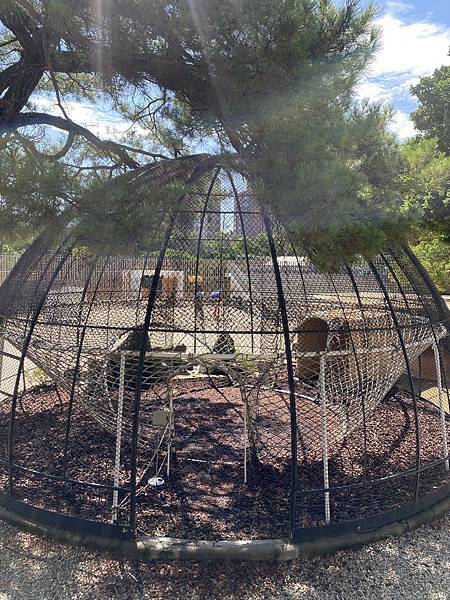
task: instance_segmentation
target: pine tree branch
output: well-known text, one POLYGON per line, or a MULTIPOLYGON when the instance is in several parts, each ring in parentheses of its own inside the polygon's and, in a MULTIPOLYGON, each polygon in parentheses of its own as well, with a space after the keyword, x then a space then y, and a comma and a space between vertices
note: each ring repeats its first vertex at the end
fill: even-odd
MULTIPOLYGON (((11 131, 20 129, 24 127, 40 125, 48 125, 83 137, 97 148, 110 156, 115 156, 119 158, 120 162, 130 168, 136 168, 140 165, 130 157, 127 151, 121 144, 108 140, 102 140, 88 129, 71 121, 61 117, 38 112, 25 112, 14 116, 5 123, 0 125, 0 134, 2 135, 11 131)), ((145 151, 147 155, 157 157, 160 155, 153 155, 145 151)), ((131 151, 135 151, 134 149, 127 147, 131 151)))
POLYGON ((29 139, 17 132, 15 134, 26 150, 33 156, 38 159, 43 159, 47 160, 54 161, 58 160, 64 157, 70 150, 76 137, 76 133, 73 131, 69 131, 66 141, 59 151, 53 154, 49 154, 39 151, 33 143, 29 139))

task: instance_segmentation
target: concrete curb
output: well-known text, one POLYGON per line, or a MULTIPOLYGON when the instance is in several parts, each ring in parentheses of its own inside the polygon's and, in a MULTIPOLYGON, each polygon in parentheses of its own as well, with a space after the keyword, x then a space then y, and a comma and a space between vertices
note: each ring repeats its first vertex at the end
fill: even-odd
POLYGON ((369 531, 346 533, 313 541, 293 543, 287 540, 281 539, 227 541, 191 540, 171 538, 147 538, 131 542, 98 536, 84 535, 31 521, 8 510, 0 509, 0 518, 24 530, 37 535, 43 535, 57 541, 74 546, 82 546, 114 556, 130 559, 171 560, 194 560, 198 561, 215 560, 272 561, 287 561, 307 557, 324 555, 340 550, 360 547, 380 540, 389 536, 400 536, 442 516, 450 510, 450 494, 443 499, 425 510, 407 519, 397 521, 369 531))

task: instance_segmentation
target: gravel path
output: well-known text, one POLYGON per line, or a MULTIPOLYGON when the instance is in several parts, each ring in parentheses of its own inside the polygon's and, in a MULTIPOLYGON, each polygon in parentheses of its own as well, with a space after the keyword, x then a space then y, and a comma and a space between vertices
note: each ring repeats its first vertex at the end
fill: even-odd
POLYGON ((343 551, 329 557, 297 561, 292 563, 173 563, 112 560, 84 550, 68 547, 35 537, 0 521, 0 600, 16 600, 157 599, 252 599, 359 600, 398 600, 404 598, 410 600, 448 600, 450 596, 450 515, 437 522, 426 526, 401 538, 391 538, 356 551, 343 551))

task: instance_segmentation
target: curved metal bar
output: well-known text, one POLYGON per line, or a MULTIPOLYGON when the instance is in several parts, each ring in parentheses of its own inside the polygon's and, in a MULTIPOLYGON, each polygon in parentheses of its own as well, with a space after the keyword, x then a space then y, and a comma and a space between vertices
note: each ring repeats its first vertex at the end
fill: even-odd
POLYGON ((202 239, 205 216, 214 184, 220 172, 221 168, 217 168, 215 171, 208 189, 201 214, 199 226, 199 231, 197 243, 196 258, 195 268, 194 307, 194 349, 193 347, 194 354, 196 353, 197 339, 197 320, 198 310, 196 300, 198 292, 198 280, 201 244, 202 239))
MULTIPOLYGON (((364 327, 363 333, 366 340, 367 340, 367 324, 364 305, 363 305, 360 293, 355 280, 353 272, 349 266, 350 265, 345 264, 345 268, 352 284, 353 289, 355 293, 360 311, 363 319, 364 327)), ((366 473, 367 463, 367 420, 366 409, 365 404, 364 397, 362 394, 361 399, 363 420, 364 434, 364 473, 366 473)))
MULTIPOLYGON (((108 256, 98 277, 97 283, 89 306, 85 321, 85 325, 82 330, 78 343, 78 348, 72 381, 67 413, 66 427, 64 443, 63 458, 63 472, 65 477, 67 466, 67 456, 70 432, 71 428, 71 423, 76 384, 79 374, 79 370, 84 340, 86 333, 86 324, 89 318, 98 288, 103 274, 109 260, 108 256)), ((82 293, 81 305, 83 305, 87 292, 98 258, 95 257, 89 274, 82 293)))
POLYGON ((297 250, 293 241, 289 235, 288 238, 294 255, 296 260, 302 284, 302 286, 304 294, 306 306, 309 307, 309 300, 307 292, 305 280, 303 272, 303 268, 300 264, 300 263, 297 250))
MULTIPOLYGON (((71 254, 71 248, 69 248, 63 256, 55 270, 35 310, 28 333, 23 346, 20 361, 18 367, 15 385, 12 399, 9 430, 8 437, 8 492, 11 497, 13 490, 13 471, 11 467, 13 463, 13 444, 15 429, 15 418, 17 406, 19 385, 22 371, 24 367, 26 353, 32 337, 34 329, 37 323, 38 318, 47 298, 47 295, 67 260, 71 254)), ((62 248, 65 242, 62 242, 58 249, 58 251, 62 248)), ((56 251, 55 256, 58 255, 56 251)))
MULTIPOLYGON (((43 258, 46 253, 47 249, 47 245, 44 245, 43 249, 41 248, 42 251, 38 254, 37 259, 28 263, 25 276, 21 278, 22 286, 24 281, 28 281, 29 277, 33 274, 34 270, 43 258)), ((2 285, 9 279, 14 280, 17 271, 21 269, 25 260, 27 253, 24 253, 19 259, 10 272, 5 280, 2 285)), ((28 250, 29 253, 36 248, 45 236, 42 234, 33 242, 28 250)), ((11 290, 8 295, 11 296, 11 290)))
POLYGON ((146 253, 143 263, 139 285, 138 292, 137 290, 136 307, 136 327, 138 324, 138 320, 139 302, 141 297, 143 284, 143 281, 146 269, 149 261, 149 257, 146 253))
MULTIPOLYGON (((417 288, 415 283, 410 276, 408 272, 404 267, 400 261, 398 257, 396 252, 391 250, 390 252, 399 267, 407 278, 414 290, 421 303, 426 314, 430 321, 430 325, 433 333, 434 340, 439 352, 439 360, 441 371, 446 389, 446 395, 450 407, 450 392, 442 359, 439 344, 434 327, 434 323, 432 315, 429 309, 425 303, 420 292, 417 288)), ((405 252, 406 256, 410 256, 405 252)))
MULTIPOLYGON (((438 361, 436 367, 439 367, 446 391, 448 405, 450 406, 450 392, 447 380, 446 373, 444 366, 439 343, 434 326, 432 315, 429 309, 423 300, 422 296, 415 283, 410 276, 410 275, 404 267, 398 257, 396 252, 391 250, 390 253, 399 267, 407 278, 414 290, 422 305, 422 306, 430 321, 430 325, 434 341, 434 346, 435 358, 438 361), (437 357, 436 355, 437 350, 437 357)), ((420 357, 419 355, 419 372, 421 372, 420 357)))
POLYGON ((439 318, 446 326, 450 335, 450 310, 426 270, 412 251, 407 244, 403 248, 406 254, 421 275, 431 294, 435 302, 439 312, 439 318))
POLYGON ((391 265, 383 253, 380 252, 380 256, 383 261, 396 284, 402 297, 408 312, 408 314, 413 314, 409 301, 398 278, 397 274, 396 274, 391 265))
MULTIPOLYGON (((39 289, 39 287, 47 274, 50 267, 53 261, 60 251, 64 244, 64 242, 62 242, 51 256, 46 264, 35 285, 35 289, 39 289)), ((25 324, 24 328, 26 332, 26 330, 32 313, 32 306, 30 306, 28 310, 27 315, 25 319, 25 324)), ((48 290, 44 291, 44 298, 45 298, 48 290)), ((46 251, 44 251, 41 258, 46 255, 46 251)))
POLYGON ((130 526, 134 531, 136 527, 136 494, 137 472, 137 453, 140 407, 140 398, 146 350, 146 334, 150 327, 151 318, 156 299, 159 280, 166 252, 176 219, 176 212, 170 218, 161 247, 156 265, 148 300, 145 319, 142 328, 142 341, 140 350, 136 375, 136 384, 133 404, 132 423, 131 450, 130 499, 130 526))
POLYGON ((286 355, 289 393, 290 422, 291 432, 291 482, 289 502, 290 506, 290 527, 289 534, 291 539, 295 528, 295 509, 297 488, 298 452, 297 436, 298 434, 295 383, 292 352, 289 331, 289 324, 283 287, 276 249, 272 231, 271 221, 266 212, 261 208, 269 246, 275 278, 277 290, 278 302, 281 316, 286 355))
POLYGON ((252 286, 251 275, 251 271, 250 267, 248 250, 247 237, 245 229, 241 206, 239 198, 238 193, 235 186, 234 181, 229 171, 226 171, 231 184, 237 207, 241 226, 243 234, 244 250, 245 254, 247 274, 249 287, 250 315, 251 339, 251 352, 254 353, 254 319, 252 286))
POLYGON ((361 395, 361 399, 363 423, 363 443, 364 447, 363 468, 363 479, 365 479, 367 474, 367 434, 366 419, 365 406, 363 392, 363 384, 359 359, 355 344, 352 330, 350 326, 346 311, 340 295, 332 275, 330 273, 330 279, 336 295, 339 301, 344 318, 348 326, 353 355, 354 356, 357 373, 359 392, 361 395))
MULTIPOLYGON (((136 381, 132 412, 131 458, 130 477, 130 528, 136 532, 136 499, 137 477, 137 454, 140 408, 140 399, 146 351, 146 335, 150 328, 151 319, 156 299, 159 280, 166 252, 175 223, 178 212, 176 208, 170 216, 160 250, 157 261, 147 304, 146 313, 142 329, 142 338, 141 345, 136 373, 136 381)), ((193 171, 187 182, 187 186, 191 184, 199 178, 206 170, 210 161, 206 160, 198 165, 193 171)), ((184 195, 184 194, 180 197, 180 203, 184 195)))
POLYGON ((418 415, 417 400, 409 359, 402 332, 402 329, 388 291, 377 268, 372 261, 368 260, 368 264, 378 283, 387 304, 397 332, 404 359, 411 390, 413 404, 415 428, 416 448, 416 461, 414 495, 414 501, 418 501, 419 493, 421 458, 420 427, 418 415))

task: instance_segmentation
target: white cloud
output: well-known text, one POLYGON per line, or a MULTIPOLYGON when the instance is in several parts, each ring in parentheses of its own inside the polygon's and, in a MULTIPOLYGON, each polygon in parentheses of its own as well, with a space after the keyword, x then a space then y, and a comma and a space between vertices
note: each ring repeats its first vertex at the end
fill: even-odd
POLYGON ((361 98, 367 98, 374 102, 390 100, 391 98, 391 90, 382 84, 382 83, 369 80, 364 80, 358 87, 358 96, 361 98))
POLYGON ((420 77, 431 72, 443 64, 450 64, 450 60, 447 55, 450 43, 450 28, 439 24, 422 22, 406 23, 392 13, 388 13, 378 19, 378 23, 382 28, 382 46, 371 69, 371 76, 381 76, 391 74, 407 74, 411 77, 420 77))
POLYGON ((450 57, 447 56, 450 44, 450 28, 437 23, 422 21, 410 22, 414 6, 401 2, 387 2, 387 12, 377 20, 378 24, 382 29, 382 45, 367 76, 357 88, 357 97, 392 105, 397 111, 391 128, 402 139, 416 134, 413 125, 409 118, 409 110, 414 110, 416 101, 410 92, 410 87, 416 83, 419 78, 432 73, 443 64, 450 64, 450 57), (408 13, 408 23, 404 20, 408 13))
POLYGON ((409 113, 401 111, 397 111, 394 116, 389 128, 393 132, 402 140, 406 139, 413 136, 417 133, 411 120, 409 113))

